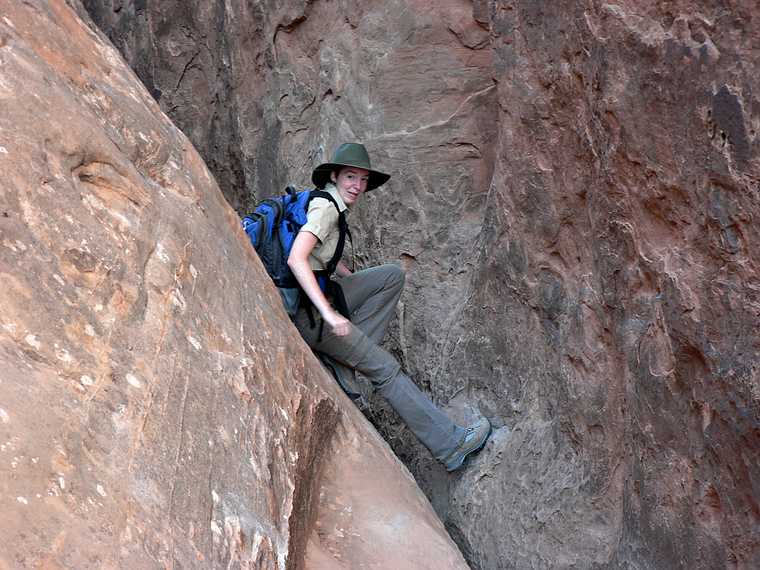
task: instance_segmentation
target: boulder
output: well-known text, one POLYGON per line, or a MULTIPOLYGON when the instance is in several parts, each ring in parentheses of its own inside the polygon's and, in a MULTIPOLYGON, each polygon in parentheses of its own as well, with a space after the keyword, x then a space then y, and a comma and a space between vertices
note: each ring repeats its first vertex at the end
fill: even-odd
POLYGON ((111 44, 80 19, 81 7, 62 0, 0 1, 0 337, 0 567, 5 568, 429 568, 468 568, 416 483, 371 426, 336 387, 288 320, 277 294, 206 165, 188 139, 170 121, 111 44))

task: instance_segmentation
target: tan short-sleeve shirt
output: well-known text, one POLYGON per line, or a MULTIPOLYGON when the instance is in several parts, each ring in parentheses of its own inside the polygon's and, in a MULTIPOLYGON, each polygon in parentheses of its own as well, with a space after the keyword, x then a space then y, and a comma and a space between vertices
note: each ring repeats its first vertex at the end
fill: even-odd
MULTIPOLYGON (((335 252, 339 240, 338 211, 330 201, 324 198, 315 198, 311 201, 307 214, 307 222, 299 231, 307 231, 318 237, 318 242, 309 257, 309 263, 312 270, 317 271, 324 270, 335 252)), ((334 198, 342 213, 348 208, 333 184, 327 184, 324 190, 334 198)))

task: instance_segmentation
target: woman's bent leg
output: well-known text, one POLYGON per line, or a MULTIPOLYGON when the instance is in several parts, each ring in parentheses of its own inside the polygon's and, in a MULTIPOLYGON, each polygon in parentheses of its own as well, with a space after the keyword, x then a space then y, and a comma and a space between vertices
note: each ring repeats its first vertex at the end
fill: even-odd
MULTIPOLYGON (((397 265, 386 264, 356 272, 339 280, 353 324, 379 345, 382 341, 389 323, 392 318, 403 288, 405 277, 403 270, 397 265)), ((355 370, 328 358, 330 362, 333 374, 349 397, 362 409, 368 405, 363 384, 357 381, 355 370)))
POLYGON ((309 326, 308 318, 302 310, 296 317, 296 324, 307 342, 312 348, 329 356, 343 365, 356 370, 368 377, 373 385, 401 417, 420 441, 429 449, 436 459, 443 460, 461 443, 464 437, 464 429, 458 426, 431 401, 401 370, 399 363, 387 352, 356 326, 352 326, 350 334, 341 338, 324 328, 322 340, 318 340, 320 323, 318 316, 315 328, 309 326))
POLYGON ((343 278, 338 281, 343 290, 351 314, 350 319, 354 324, 377 344, 381 343, 399 300, 404 285, 405 277, 403 270, 399 266, 392 264, 386 264, 360 271, 343 278))

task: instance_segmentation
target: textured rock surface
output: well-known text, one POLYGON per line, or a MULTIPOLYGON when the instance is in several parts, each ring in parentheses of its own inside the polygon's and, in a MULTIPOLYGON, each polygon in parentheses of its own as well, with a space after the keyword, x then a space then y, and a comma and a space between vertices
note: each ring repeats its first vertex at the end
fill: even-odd
POLYGON ((0 568, 466 568, 466 564, 412 478, 369 424, 335 387, 288 321, 276 293, 239 228, 239 223, 193 146, 166 117, 109 43, 96 36, 65 1, 0 2, 0 339, 0 568))
POLYGON ((465 475, 445 476, 378 402, 373 417, 409 465, 474 568, 754 568, 760 566, 760 285, 757 251, 760 184, 757 133, 760 122, 760 28, 755 1, 519 2, 474 0, 362 2, 322 1, 192 3, 209 8, 180 11, 176 2, 118 3, 88 0, 88 7, 170 112, 208 156, 231 203, 241 205, 247 192, 269 195, 288 182, 306 183, 310 166, 346 138, 367 141, 378 163, 395 175, 387 190, 368 196, 353 217, 360 262, 398 260, 410 271, 392 347, 423 387, 464 415, 479 405, 498 426, 507 425, 465 475), (175 106, 172 101, 193 99, 193 92, 219 94, 204 112, 228 118, 231 159, 213 147, 219 136, 212 120, 196 121, 194 107, 175 106))

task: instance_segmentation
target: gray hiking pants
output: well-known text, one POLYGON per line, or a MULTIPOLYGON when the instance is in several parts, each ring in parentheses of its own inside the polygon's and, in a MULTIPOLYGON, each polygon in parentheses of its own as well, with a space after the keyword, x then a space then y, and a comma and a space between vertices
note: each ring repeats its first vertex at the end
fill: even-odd
POLYGON ((462 442, 465 430, 456 424, 445 414, 402 372, 400 364, 380 345, 401 294, 404 283, 404 274, 400 267, 389 264, 357 272, 339 280, 345 296, 352 323, 351 331, 348 335, 340 337, 333 334, 328 324, 323 327, 322 340, 318 340, 322 317, 312 308, 315 324, 312 328, 306 309, 300 309, 294 319, 295 324, 306 341, 313 349, 330 357, 336 364, 336 373, 340 376, 358 371, 365 376, 401 417, 419 440, 429 449, 436 459, 443 460, 462 442))

